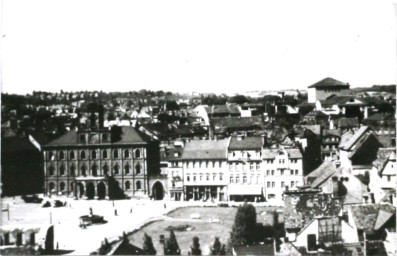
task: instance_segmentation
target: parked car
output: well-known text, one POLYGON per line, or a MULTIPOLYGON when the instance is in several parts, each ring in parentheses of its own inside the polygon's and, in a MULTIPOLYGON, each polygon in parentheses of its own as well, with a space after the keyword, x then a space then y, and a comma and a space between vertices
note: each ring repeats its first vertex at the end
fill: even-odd
POLYGON ((23 195, 22 198, 25 202, 26 203, 42 203, 43 199, 44 198, 41 198, 36 195, 23 195))

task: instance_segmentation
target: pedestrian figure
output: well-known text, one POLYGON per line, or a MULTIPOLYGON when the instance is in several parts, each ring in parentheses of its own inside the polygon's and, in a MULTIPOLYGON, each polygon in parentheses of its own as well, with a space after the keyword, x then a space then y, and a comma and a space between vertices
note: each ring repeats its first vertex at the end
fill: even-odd
POLYGON ((117 209, 115 209, 115 216, 117 216, 117 209))
POLYGON ((166 209, 166 203, 164 203, 164 209, 166 209))
POLYGON ((93 215, 93 211, 91 207, 89 208, 90 216, 92 216, 93 215))
POLYGON ((59 242, 57 242, 56 249, 59 250, 59 242))
POLYGON ((130 209, 130 214, 132 214, 133 210, 132 211, 132 206, 130 209))

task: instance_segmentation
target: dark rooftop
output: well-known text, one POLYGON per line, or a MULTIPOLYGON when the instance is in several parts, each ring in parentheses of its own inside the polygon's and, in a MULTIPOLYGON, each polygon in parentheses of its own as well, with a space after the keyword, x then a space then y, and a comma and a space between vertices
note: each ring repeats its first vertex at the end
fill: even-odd
POLYGON ((334 87, 340 87, 348 89, 351 86, 347 83, 344 83, 342 82, 329 77, 326 78, 308 87, 309 88, 317 88, 334 87))

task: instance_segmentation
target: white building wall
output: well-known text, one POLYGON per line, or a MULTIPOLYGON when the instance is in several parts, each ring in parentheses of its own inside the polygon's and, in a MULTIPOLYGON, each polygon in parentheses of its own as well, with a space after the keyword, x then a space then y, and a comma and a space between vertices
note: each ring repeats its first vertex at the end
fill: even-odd
POLYGON ((316 241, 318 244, 319 232, 319 224, 317 219, 316 219, 311 223, 302 231, 297 235, 296 240, 296 241, 292 243, 297 247, 306 247, 307 250, 307 236, 311 234, 317 235, 316 236, 316 241))
POLYGON ((315 103, 317 99, 316 96, 316 88, 308 88, 308 103, 315 103))
POLYGON ((342 238, 344 243, 355 243, 359 242, 359 240, 357 230, 355 227, 350 225, 344 221, 341 222, 342 238))

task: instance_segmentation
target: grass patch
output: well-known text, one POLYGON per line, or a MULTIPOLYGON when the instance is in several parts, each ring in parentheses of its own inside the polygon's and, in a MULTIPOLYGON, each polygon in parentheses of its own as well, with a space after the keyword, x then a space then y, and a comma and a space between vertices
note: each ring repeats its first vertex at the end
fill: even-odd
MULTIPOLYGON (((188 225, 193 226, 195 230, 185 231, 174 230, 182 255, 188 255, 189 247, 192 243, 192 238, 195 236, 199 237, 202 252, 204 255, 208 255, 210 246, 213 244, 215 237, 219 237, 222 243, 227 243, 237 210, 237 207, 223 207, 213 206, 211 207, 182 207, 170 212, 166 215, 175 219, 172 221, 164 221, 162 220, 153 222, 144 226, 140 229, 133 232, 129 237, 131 243, 142 248, 143 244, 143 237, 145 232, 152 237, 153 243, 158 255, 163 255, 163 248, 159 241, 159 235, 169 236, 169 231, 166 230, 170 226, 175 226, 173 227, 188 225), (190 220, 190 214, 200 214, 200 221, 190 220), (222 221, 219 223, 210 223, 207 221, 211 218, 217 218, 222 221)), ((266 221, 267 215, 261 215, 263 211, 270 212, 279 209, 276 207, 256 207, 257 217, 257 221, 264 224, 270 220, 266 221)))

